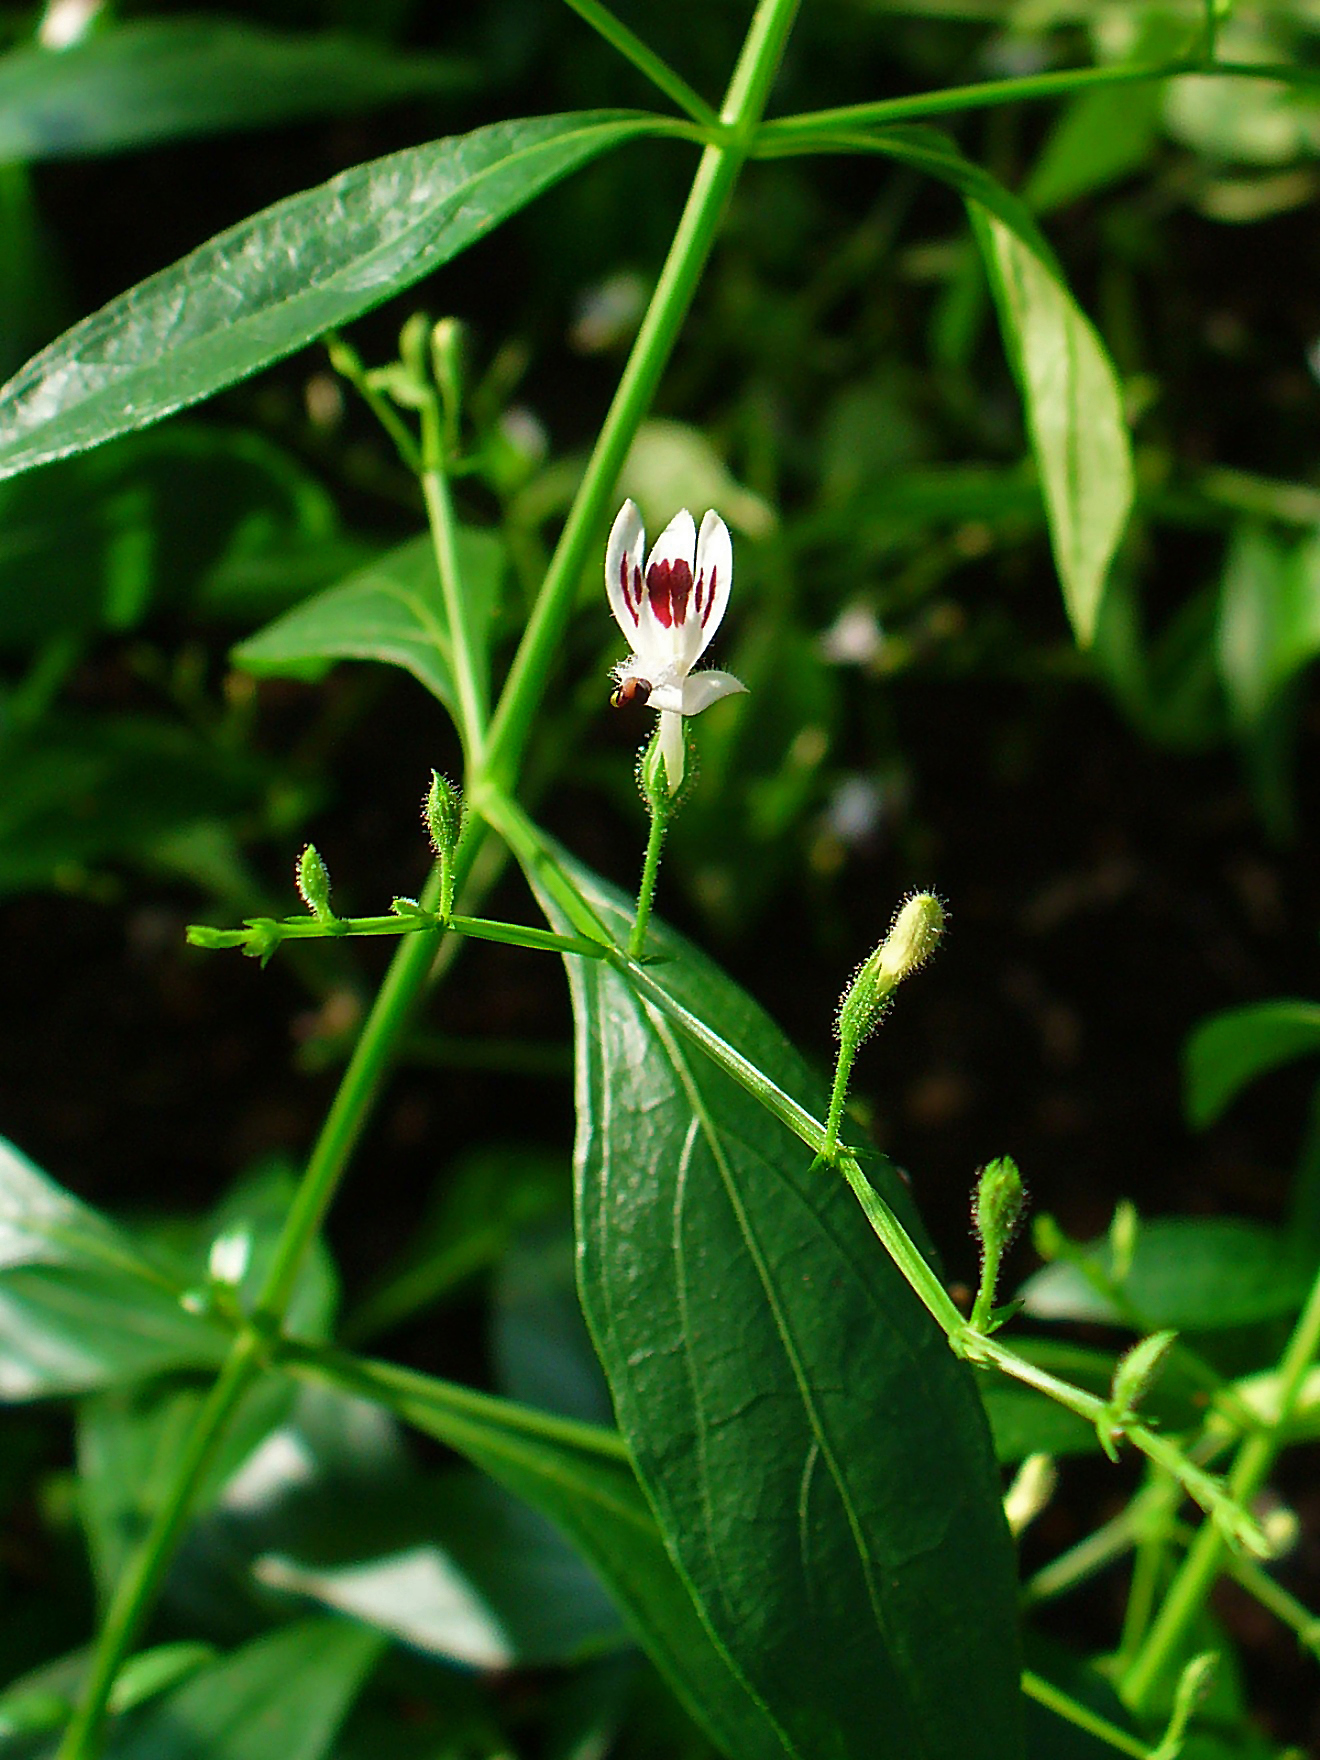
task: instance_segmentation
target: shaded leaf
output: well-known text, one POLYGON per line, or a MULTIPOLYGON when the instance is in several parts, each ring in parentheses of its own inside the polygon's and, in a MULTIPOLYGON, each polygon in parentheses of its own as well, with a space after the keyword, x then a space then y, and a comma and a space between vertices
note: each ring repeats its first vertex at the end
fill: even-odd
POLYGON ((109 1749, 110 1760, 319 1760, 330 1751, 336 1732, 380 1654, 384 1642, 377 1633, 343 1620, 319 1618, 298 1622, 252 1641, 191 1678, 122 1734, 109 1749))
MULTIPOLYGON (((973 1381, 878 1244, 845 1186, 812 1168, 810 1153, 726 1074, 685 1044, 607 963, 570 960, 579 1057, 578 1220, 581 1294, 625 1434, 675 1560, 745 1691, 766 1708, 788 1752, 808 1756, 1011 1756, 1022 1747, 1012 1555, 1000 1505, 1000 1489, 973 1381)), ((694 948, 660 928, 653 932, 654 980, 789 1093, 823 1116, 825 1094, 765 1015, 694 948)), ((614 935, 627 936, 631 904, 564 857, 572 883, 614 935)), ((892 1169, 878 1164, 873 1180, 904 1216, 912 1209, 892 1169)), ((552 923, 566 928, 561 907, 541 894, 552 923)))
POLYGON ((1219 669, 1235 720, 1248 730, 1261 721, 1286 683, 1320 652, 1320 538, 1289 545, 1264 526, 1249 524, 1239 527, 1229 548, 1221 584, 1217 638, 1219 669))
POLYGON ((1226 1011, 1201 1022, 1189 1037, 1184 1050, 1185 1107, 1189 1122, 1199 1129, 1214 1123, 1241 1091, 1261 1075, 1289 1061, 1320 1052, 1320 1004, 1302 1000, 1278 999, 1226 1011))
MULTIPOLYGON (((233 650, 235 663, 259 675, 318 676, 332 660, 347 658, 373 660, 404 667, 454 714, 458 713, 448 625, 431 539, 421 535, 376 560, 350 577, 300 605, 233 650)), ((503 550, 498 540, 485 532, 462 530, 458 545, 459 567, 472 610, 471 625, 481 660, 486 663, 482 689, 488 681, 488 651, 486 646, 503 568, 503 550)))
POLYGON ((101 30, 59 52, 23 46, 0 58, 0 160, 37 160, 97 154, 216 131, 268 126, 317 115, 331 115, 418 94, 455 91, 473 83, 470 71, 452 60, 415 53, 396 55, 379 44, 334 33, 282 34, 220 17, 139 20, 101 30))
MULTIPOLYGON (((1303 1249, 1277 1229, 1235 1218, 1143 1218, 1129 1272, 1121 1284, 1123 1297, 1142 1324, 1135 1330, 1167 1327, 1184 1331, 1216 1330, 1248 1325, 1295 1314, 1306 1294, 1315 1270, 1303 1249)), ((1020 1291, 1027 1312, 1038 1319, 1097 1321, 1129 1326, 1106 1295, 1092 1285, 1078 1266, 1059 1259, 1034 1274, 1020 1291)), ((1091 1243, 1084 1251, 1104 1278, 1113 1280, 1112 1246, 1107 1238, 1091 1243)))
POLYGON ((614 1432, 541 1414, 506 1401, 395 1368, 330 1352, 299 1350, 293 1356, 308 1372, 383 1403, 417 1428, 440 1439, 549 1518, 591 1564, 653 1660, 692 1715, 724 1753, 739 1760, 783 1760, 785 1749, 775 1726, 735 1675, 701 1622, 688 1591, 674 1567, 621 1442, 614 1432))

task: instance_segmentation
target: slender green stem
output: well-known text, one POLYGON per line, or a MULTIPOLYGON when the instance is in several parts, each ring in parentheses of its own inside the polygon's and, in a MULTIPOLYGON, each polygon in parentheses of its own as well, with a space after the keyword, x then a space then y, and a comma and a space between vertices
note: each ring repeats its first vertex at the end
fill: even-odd
POLYGON ((650 806, 650 825, 634 920, 627 949, 629 959, 640 959, 644 949, 653 903, 661 854, 668 826, 669 814, 656 808, 653 802, 650 806))
MULTIPOLYGON (((1176 1575, 1141 1648, 1119 1684, 1123 1700, 1137 1712, 1147 1711, 1157 1688, 1175 1662, 1225 1563, 1225 1538, 1212 1523, 1202 1526, 1176 1575)), ((1262 1486, 1286 1437, 1287 1426, 1307 1373, 1320 1347, 1320 1277, 1319 1273, 1280 1362, 1277 1402, 1269 1429, 1255 1431, 1242 1444, 1228 1476, 1228 1492, 1240 1504, 1248 1504, 1262 1486)))
POLYGON ((979 82, 970 85, 777 118, 762 125, 757 151, 785 140, 858 127, 926 119, 934 116, 1033 100, 1067 96, 1093 88, 1155 81, 1186 75, 1247 78, 1308 86, 1320 83, 1320 69, 1286 65, 1219 62, 1207 67, 1199 57, 1183 57, 1161 63, 1112 65, 1100 68, 1057 71, 1015 79, 979 82))
MULTIPOLYGON (((586 555, 627 452, 685 318, 736 178, 745 160, 799 0, 759 0, 726 100, 722 143, 706 148, 672 249, 520 646, 494 723, 485 766, 511 790, 539 704, 546 689, 586 555)), ((398 947, 315 1145, 284 1225, 261 1296, 263 1323, 277 1328, 434 961, 439 933, 429 931, 404 938, 398 947)), ((86 1691, 59 1751, 59 1760, 90 1760, 99 1750, 108 1692, 163 1577, 200 1479, 258 1357, 239 1342, 194 1426, 165 1495, 163 1511, 119 1586, 98 1642, 86 1691)), ((461 878, 469 871, 486 833, 476 821, 461 843, 455 867, 461 878)), ((439 901, 439 868, 429 878, 420 902, 431 911, 439 901)), ((469 795, 480 812, 481 770, 469 777, 469 795)))
POLYGON ((252 919, 245 930, 216 930, 203 926, 190 926, 187 933, 192 944, 212 949, 241 947, 257 938, 277 942, 286 940, 400 937, 448 929, 468 938, 542 951, 571 952, 600 957, 604 949, 599 941, 585 937, 567 937, 531 926, 452 914, 448 916, 419 907, 402 912, 362 918, 336 918, 325 923, 310 916, 282 919, 252 919))
POLYGON ((542 698, 552 676, 580 578, 639 423, 650 404, 691 303, 739 173, 747 157, 799 0, 760 0, 719 116, 727 131, 721 140, 705 147, 666 262, 517 651, 490 732, 486 770, 493 781, 509 792, 542 698))
POLYGON ((1046 1680, 1030 1671, 1023 1671, 1022 1688, 1025 1695, 1133 1760, 1150 1760, 1151 1752, 1147 1746, 1129 1733, 1075 1700, 1046 1680))
POLYGON ((416 439, 401 415, 388 398, 371 385, 365 366, 353 346, 337 333, 332 332, 325 339, 332 369, 351 384, 361 397, 393 443, 402 463, 412 474, 421 475, 421 452, 416 439))
POLYGON ((450 659, 457 689, 460 725, 469 766, 479 765, 483 756, 489 712, 483 684, 485 668, 478 658, 478 646, 471 622, 468 597, 464 592, 457 552, 457 527, 448 480, 443 468, 426 468, 421 478, 450 636, 450 659))
POLYGON ((826 1124, 825 1143, 821 1153, 824 1161, 833 1162, 838 1146, 840 1129, 853 1065, 858 1047, 855 1043, 845 1041, 841 1039, 836 1059, 831 1095, 826 1124))
POLYGON ((255 1332, 246 1331, 238 1336, 183 1446, 165 1496, 155 1510, 143 1542, 116 1585, 100 1634, 82 1696, 57 1750, 56 1760, 82 1760, 98 1751, 107 1704, 118 1673, 133 1646, 167 1570, 199 1486, 211 1462, 228 1420, 262 1366, 262 1346, 255 1332))
POLYGON ((598 0, 566 0, 567 4, 661 91, 698 123, 706 127, 715 127, 719 120, 713 108, 667 63, 598 0))

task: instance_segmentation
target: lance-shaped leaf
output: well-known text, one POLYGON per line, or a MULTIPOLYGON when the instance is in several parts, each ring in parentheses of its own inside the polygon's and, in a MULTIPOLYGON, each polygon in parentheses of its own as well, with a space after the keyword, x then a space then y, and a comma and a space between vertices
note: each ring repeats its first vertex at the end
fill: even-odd
POLYGON ((1092 640, 1108 571, 1126 526, 1135 490, 1130 443, 1117 374, 1103 343, 1052 264, 1027 237, 976 201, 968 202, 994 289, 1006 346, 1021 388, 1032 446, 1040 475, 1053 549, 1067 611, 1078 641, 1086 646, 1092 640))
POLYGON ((663 119, 621 112, 599 111, 499 123, 354 167, 315 189, 288 198, 217 237, 84 320, 36 356, 0 392, 0 478, 96 445, 204 399, 372 309, 454 257, 549 186, 604 152, 640 135, 670 128, 663 119))
MULTIPOLYGON (((971 1378, 874 1237, 842 1180, 813 1167, 810 1152, 603 961, 569 961, 578 1041, 578 1210, 580 1291, 624 1431, 671 1552, 719 1646, 782 1732, 787 1751, 817 1760, 1008 1760, 1022 1748, 1013 1563, 986 1426, 971 1378)), ((693 948, 662 929, 653 932, 651 975, 680 1003, 819 1117, 826 1096, 764 1013, 693 948)), ((592 875, 565 861, 571 883, 619 938, 626 938, 631 906, 592 875)), ((900 1181, 883 1165, 874 1180, 893 1208, 912 1218, 900 1181)), ((563 906, 542 891, 549 918, 560 925, 563 906)))
POLYGON ((452 60, 413 53, 401 56, 374 42, 331 33, 295 35, 266 31, 235 20, 182 17, 135 21, 101 30, 57 53, 37 46, 19 48, 0 59, 0 159, 27 161, 90 155, 223 130, 270 126, 316 115, 330 115, 422 93, 451 92, 472 84, 472 72, 452 60))
POLYGON ((968 159, 947 136, 927 127, 897 126, 849 133, 832 129, 784 128, 781 136, 769 129, 767 137, 797 150, 879 153, 945 181, 965 198, 994 289, 1006 346, 1021 388, 1066 608, 1079 643, 1091 642, 1108 571, 1126 525, 1135 491, 1130 444, 1116 372, 1101 339, 1073 298, 1028 206, 968 159))

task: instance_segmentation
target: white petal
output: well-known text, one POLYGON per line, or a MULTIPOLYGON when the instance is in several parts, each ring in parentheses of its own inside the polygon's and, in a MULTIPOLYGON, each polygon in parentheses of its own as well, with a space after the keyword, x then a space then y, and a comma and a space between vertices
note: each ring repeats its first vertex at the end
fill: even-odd
POLYGON ((625 501, 612 526, 607 545, 605 568, 605 583, 611 609, 630 646, 635 646, 639 620, 636 607, 643 592, 640 582, 640 569, 645 546, 645 534, 639 510, 630 499, 625 501))
MULTIPOLYGON (((699 714, 716 701, 733 694, 743 694, 748 688, 730 674, 716 670, 708 670, 694 674, 685 680, 681 686, 682 714, 689 715, 699 714)), ((649 702, 655 707, 654 692, 649 702)))
POLYGON ((693 656, 693 661, 702 654, 717 630, 726 610, 731 589, 733 564, 731 538, 724 520, 713 510, 708 510, 703 519, 696 547, 694 610, 700 614, 701 638, 693 656))
POLYGON ((684 682, 653 684, 647 701, 648 706, 656 710, 680 714, 684 713, 684 682))
POLYGON ((696 532, 695 523, 690 512, 684 508, 675 515, 655 543, 647 562, 647 574, 658 563, 684 562, 691 572, 694 568, 696 544, 696 532))
POLYGON ((660 717, 660 748, 666 771, 670 793, 675 793, 681 784, 684 775, 686 738, 682 714, 671 711, 663 711, 660 717))

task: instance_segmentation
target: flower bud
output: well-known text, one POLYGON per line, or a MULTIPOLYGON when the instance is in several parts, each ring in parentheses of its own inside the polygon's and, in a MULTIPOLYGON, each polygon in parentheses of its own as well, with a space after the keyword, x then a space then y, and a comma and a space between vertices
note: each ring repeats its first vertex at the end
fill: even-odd
POLYGON ((431 783, 424 805, 424 817, 431 843, 441 869, 441 890, 440 913, 446 917, 452 913, 455 885, 455 856, 463 828, 463 800, 461 791, 438 772, 433 769, 431 783))
POLYGON ((997 1261, 1011 1243, 1021 1219, 1025 1204, 1025 1191, 1018 1168, 1010 1157, 1001 1157, 992 1161, 981 1171, 973 1203, 973 1222, 986 1253, 997 1261))
POLYGON ((211 1243, 208 1258, 208 1275, 213 1282, 236 1288, 242 1283, 250 1264, 252 1248, 251 1230, 244 1225, 221 1233, 211 1243))
POLYGON ((307 907, 320 924, 334 923, 335 918, 331 903, 331 882, 327 867, 315 845, 309 842, 305 847, 298 861, 296 875, 297 888, 307 907))
POLYGON ((842 1043, 856 1047, 875 1029, 887 1008, 898 985, 920 967, 936 948, 945 926, 945 909, 936 895, 926 892, 913 895, 902 904, 884 941, 857 972, 843 998, 838 1019, 838 1032, 842 1043))
POLYGON ((432 329, 430 339, 432 371, 441 395, 447 421, 456 432, 462 400, 465 336, 464 327, 459 320, 449 317, 439 320, 432 329))
POLYGON ((1143 1399, 1162 1367, 1170 1349, 1176 1340, 1177 1332, 1170 1330, 1161 1330, 1139 1341, 1119 1361, 1113 1373, 1110 1403, 1119 1416, 1131 1413, 1143 1399))

